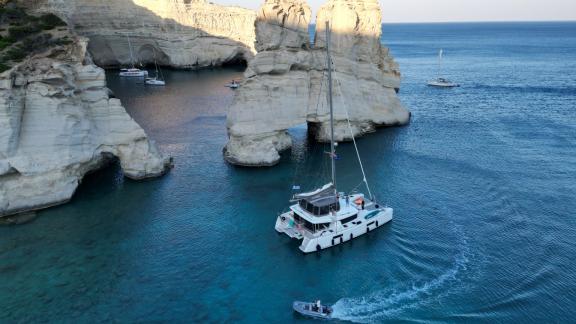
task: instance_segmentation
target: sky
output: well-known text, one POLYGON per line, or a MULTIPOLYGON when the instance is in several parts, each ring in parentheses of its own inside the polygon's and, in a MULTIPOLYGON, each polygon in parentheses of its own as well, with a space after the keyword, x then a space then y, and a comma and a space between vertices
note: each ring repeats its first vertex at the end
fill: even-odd
MULTIPOLYGON (((543 21, 576 20, 576 0, 380 0, 384 22, 454 22, 477 21, 543 21)), ((211 0, 215 3, 229 5, 236 5, 252 9, 256 9, 265 1, 261 0, 211 0)), ((313 10, 313 20, 318 9, 326 0, 307 0, 313 10)))

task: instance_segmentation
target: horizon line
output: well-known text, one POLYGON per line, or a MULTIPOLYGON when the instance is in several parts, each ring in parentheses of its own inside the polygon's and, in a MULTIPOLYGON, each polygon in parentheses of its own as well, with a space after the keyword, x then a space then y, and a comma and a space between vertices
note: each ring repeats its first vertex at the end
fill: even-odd
MULTIPOLYGON (((455 24, 478 23, 576 23, 576 19, 572 20, 488 20, 466 21, 408 21, 404 22, 398 21, 383 21, 382 24, 455 24)), ((316 25, 316 22, 311 22, 310 25, 316 25)))

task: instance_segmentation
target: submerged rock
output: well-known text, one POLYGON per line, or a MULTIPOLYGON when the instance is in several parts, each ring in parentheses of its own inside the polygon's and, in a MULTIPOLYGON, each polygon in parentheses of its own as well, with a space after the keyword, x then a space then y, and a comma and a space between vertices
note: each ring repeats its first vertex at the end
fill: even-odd
POLYGON ((276 164, 280 158, 279 152, 290 147, 292 142, 286 130, 299 124, 308 123, 309 129, 318 141, 329 141, 329 111, 326 94, 326 55, 325 22, 329 20, 332 31, 331 47, 332 51, 334 90, 335 136, 338 141, 351 140, 347 119, 349 115, 352 132, 357 136, 374 131, 376 127, 402 125, 409 122, 410 113, 401 103, 395 93, 400 86, 400 70, 387 49, 381 45, 381 11, 377 0, 329 0, 318 12, 314 47, 309 45, 308 26, 311 16, 310 7, 302 0, 267 0, 259 11, 256 24, 258 53, 250 63, 245 74, 245 80, 238 89, 227 119, 229 141, 224 150, 225 159, 230 163, 247 166, 267 166, 276 164))
POLYGON ((155 55, 159 64, 179 68, 198 68, 222 65, 224 63, 250 60, 255 52, 254 46, 255 34, 254 29, 255 13, 251 10, 238 7, 221 6, 204 0, 76 0, 18 0, 35 11, 55 13, 63 18, 73 27, 75 32, 90 39, 89 50, 96 64, 100 66, 114 66, 131 64, 127 35, 132 43, 135 60, 144 64, 153 64, 155 55))
POLYGON ((25 224, 31 222, 37 218, 37 213, 35 212, 24 212, 26 213, 22 213, 14 215, 4 217, 0 217, 0 226, 5 225, 18 225, 25 224))
POLYGON ((137 179, 159 176, 169 168, 170 159, 162 155, 140 126, 129 116, 118 99, 109 98, 104 70, 93 65, 86 53, 87 38, 68 35, 71 44, 55 46, 26 59, 0 75, 0 217, 51 206, 67 202, 72 196, 85 174, 100 167, 111 156, 117 157, 127 177, 137 179))

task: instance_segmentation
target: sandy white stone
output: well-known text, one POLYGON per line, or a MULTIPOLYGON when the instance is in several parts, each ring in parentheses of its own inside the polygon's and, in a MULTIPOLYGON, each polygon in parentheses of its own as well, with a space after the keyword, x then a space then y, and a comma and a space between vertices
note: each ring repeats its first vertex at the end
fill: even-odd
POLYGON ((317 16, 316 38, 313 47, 309 43, 307 30, 311 14, 307 3, 297 0, 267 0, 260 10, 257 19, 257 48, 259 52, 250 63, 245 74, 245 80, 238 89, 227 119, 229 141, 224 150, 226 160, 234 164, 256 166, 266 166, 276 164, 280 158, 279 152, 290 147, 286 130, 297 125, 307 123, 318 141, 329 141, 329 112, 326 93, 325 21, 330 21, 332 28, 332 52, 334 87, 335 137, 337 141, 351 140, 351 135, 346 120, 349 115, 353 136, 359 136, 373 131, 380 126, 402 125, 409 122, 410 113, 401 103, 395 93, 400 86, 400 70, 387 49, 380 44, 381 18, 380 7, 377 0, 329 0, 320 10, 317 16), (271 143, 283 143, 278 146, 271 143))
POLYGON ((22 63, 0 75, 0 217, 16 213, 47 207, 66 202, 71 198, 85 174, 100 167, 112 157, 118 157, 126 177, 140 179, 161 175, 168 169, 170 160, 161 154, 142 129, 127 113, 118 99, 108 98, 104 70, 93 65, 85 56, 87 39, 71 37, 75 40, 73 44, 54 48, 44 53, 28 58, 22 63))
POLYGON ((255 12, 244 8, 223 6, 202 0, 187 1, 183 0, 18 0, 23 4, 39 12, 53 12, 65 19, 75 32, 90 39, 89 50, 96 64, 102 66, 129 65, 131 60, 127 37, 130 36, 135 58, 140 62, 146 64, 153 63, 155 54, 160 64, 180 68, 198 68, 221 65, 226 62, 238 59, 250 60, 255 53, 255 12))

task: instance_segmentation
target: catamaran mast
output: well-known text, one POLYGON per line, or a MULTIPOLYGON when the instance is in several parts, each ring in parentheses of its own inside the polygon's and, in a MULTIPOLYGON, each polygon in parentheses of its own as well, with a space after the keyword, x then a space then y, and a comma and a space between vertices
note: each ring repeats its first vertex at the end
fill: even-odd
POLYGON ((130 56, 131 60, 132 68, 135 68, 135 64, 134 60, 132 47, 129 35, 126 35, 127 37, 129 48, 130 56))
POLYGON ((327 57, 328 79, 328 99, 330 110, 330 120, 331 142, 331 153, 330 155, 331 159, 332 183, 334 184, 335 192, 337 192, 336 185, 336 178, 335 159, 336 155, 335 151, 334 132, 334 118, 333 107, 332 84, 332 64, 330 56, 330 45, 331 41, 330 26, 328 21, 326 21, 326 45, 327 57))

